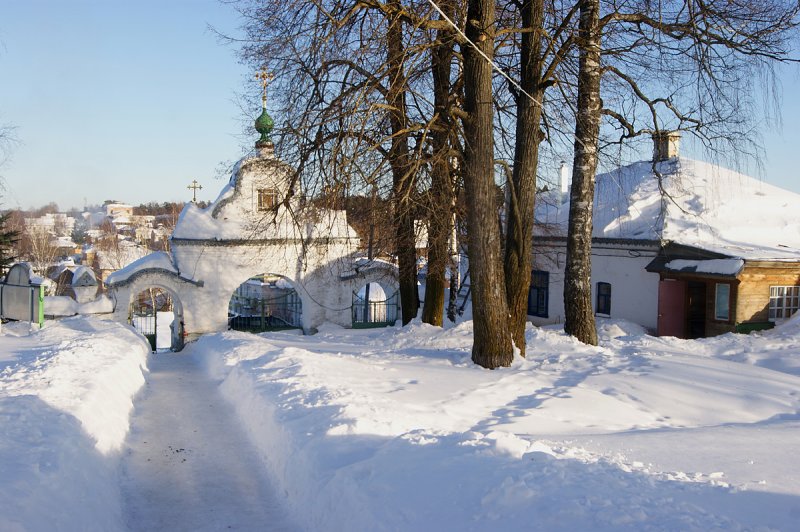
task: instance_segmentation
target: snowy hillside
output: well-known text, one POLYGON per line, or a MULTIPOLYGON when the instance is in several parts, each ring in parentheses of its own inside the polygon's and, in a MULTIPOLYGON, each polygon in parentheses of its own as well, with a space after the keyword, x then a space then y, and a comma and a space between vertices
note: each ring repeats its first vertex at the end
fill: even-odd
MULTIPOLYGON (((554 329, 529 328, 527 359, 517 359, 511 368, 486 371, 470 363, 471 321, 445 330, 417 324, 404 328, 356 331, 327 326, 315 336, 275 333, 258 336, 232 332, 204 336, 180 354, 154 354, 147 362, 159 379, 148 378, 148 396, 161 389, 177 398, 193 391, 210 401, 217 386, 235 411, 228 420, 245 428, 293 521, 308 530, 796 530, 800 499, 800 466, 796 458, 800 432, 800 318, 760 335, 728 335, 695 341, 648 337, 630 323, 607 321, 600 324, 601 347, 586 347, 554 329)), ((136 531, 158 521, 158 504, 147 509, 145 493, 120 496, 116 466, 121 457, 148 452, 160 464, 205 477, 220 496, 205 502, 211 515, 222 516, 232 500, 217 474, 203 476, 204 460, 223 465, 231 456, 231 446, 205 437, 190 439, 179 449, 160 449, 145 433, 149 423, 168 433, 173 415, 184 416, 183 400, 171 411, 137 407, 137 440, 120 445, 129 429, 130 397, 141 384, 145 344, 124 327, 86 317, 50 323, 42 332, 3 326, 0 344, 0 530, 14 530, 125 530, 124 515, 146 515, 149 520, 126 523, 136 531)), ((178 504, 174 487, 166 494, 150 493, 150 499, 178 504)), ((260 530, 261 521, 250 521, 249 527, 260 530)))
MULTIPOLYGON (((650 161, 638 162, 596 177, 594 237, 669 240, 743 258, 796 259, 800 250, 800 222, 797 215, 800 195, 768 184, 748 176, 705 162, 681 158, 658 163, 656 169, 661 175, 661 186, 650 161)), ((557 210, 542 203, 536 218, 556 222, 565 235, 569 207, 566 203, 557 210)))

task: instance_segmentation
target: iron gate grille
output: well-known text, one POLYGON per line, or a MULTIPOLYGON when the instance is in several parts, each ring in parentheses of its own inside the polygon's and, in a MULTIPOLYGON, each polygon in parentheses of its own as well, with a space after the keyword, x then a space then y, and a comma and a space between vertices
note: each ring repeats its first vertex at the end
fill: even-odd
POLYGON ((258 298, 247 298, 237 294, 233 298, 229 307, 232 311, 229 316, 229 328, 234 330, 257 333, 261 332, 301 328, 302 308, 300 297, 295 290, 287 294, 277 297, 268 299, 258 298))
POLYGON ((352 314, 352 322, 353 328, 363 328, 382 327, 394 325, 397 319, 398 308, 399 292, 396 292, 385 300, 373 300, 367 301, 355 292, 353 292, 352 314))
MULTIPOLYGON (((146 290, 138 295, 131 305, 129 312, 129 323, 147 339, 151 346, 152 351, 155 352, 157 348, 157 339, 159 332, 159 325, 157 317, 158 312, 173 312, 173 306, 172 299, 168 293, 158 290, 146 290)), ((163 323, 161 326, 166 327, 163 323)))

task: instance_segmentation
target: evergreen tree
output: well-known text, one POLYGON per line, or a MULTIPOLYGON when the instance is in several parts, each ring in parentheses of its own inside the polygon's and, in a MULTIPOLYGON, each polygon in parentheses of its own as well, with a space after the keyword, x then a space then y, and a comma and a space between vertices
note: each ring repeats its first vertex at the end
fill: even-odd
POLYGON ((8 228, 8 222, 11 212, 0 215, 0 274, 5 275, 9 266, 14 262, 16 258, 14 254, 15 246, 19 239, 19 232, 8 228))

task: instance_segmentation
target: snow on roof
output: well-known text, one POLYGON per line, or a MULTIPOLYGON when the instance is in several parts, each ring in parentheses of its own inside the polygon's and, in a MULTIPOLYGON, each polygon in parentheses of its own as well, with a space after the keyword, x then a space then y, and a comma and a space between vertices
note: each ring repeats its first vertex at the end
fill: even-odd
POLYGON ((72 286, 92 286, 97 285, 96 277, 92 269, 84 265, 79 265, 73 271, 72 286))
MULTIPOLYGON (((664 240, 713 251, 733 257, 754 260, 800 260, 800 195, 710 163, 680 158, 657 163, 656 168, 661 174, 662 193, 651 161, 641 161, 596 177, 593 237, 664 240)), ((569 207, 566 203, 557 208, 543 204, 537 211, 537 218, 553 217, 556 209, 557 230, 566 234, 569 207)))
POLYGON ((123 268, 110 274, 106 279, 106 284, 110 285, 122 282, 128 279, 133 275, 138 272, 149 269, 162 269, 177 274, 178 272, 173 263, 170 255, 165 252, 156 252, 145 256, 129 264, 123 268))
POLYGON ((668 262, 665 266, 667 270, 683 272, 700 273, 736 276, 744 266, 744 261, 741 259, 722 259, 692 260, 676 259, 668 262))

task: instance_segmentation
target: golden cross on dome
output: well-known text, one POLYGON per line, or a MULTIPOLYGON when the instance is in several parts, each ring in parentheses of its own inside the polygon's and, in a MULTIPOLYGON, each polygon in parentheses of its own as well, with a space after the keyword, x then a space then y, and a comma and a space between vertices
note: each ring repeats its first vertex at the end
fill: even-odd
POLYGON ((196 196, 197 190, 204 188, 195 180, 191 182, 193 183, 186 187, 194 192, 193 193, 193 197, 192 202, 196 204, 196 196))
POLYGON ((262 88, 262 104, 265 109, 266 107, 267 91, 267 87, 270 81, 272 81, 275 77, 273 73, 268 71, 265 68, 258 72, 257 71, 255 78, 261 82, 262 88))

